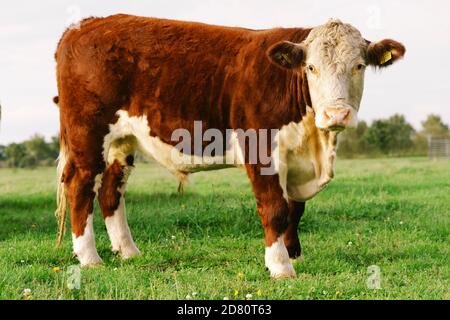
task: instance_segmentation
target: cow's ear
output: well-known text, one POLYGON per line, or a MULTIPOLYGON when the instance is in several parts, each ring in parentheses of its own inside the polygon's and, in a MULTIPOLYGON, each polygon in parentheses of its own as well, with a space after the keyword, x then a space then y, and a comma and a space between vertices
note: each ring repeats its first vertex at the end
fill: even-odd
POLYGON ((377 42, 373 42, 369 44, 367 51, 367 56, 368 64, 373 66, 380 67, 386 67, 391 65, 395 62, 404 57, 406 50, 404 45, 394 40, 389 39, 385 39, 377 42))
POLYGON ((271 62, 280 67, 286 69, 291 69, 295 68, 300 67, 303 62, 305 58, 305 51, 304 47, 300 44, 293 43, 288 41, 282 41, 271 46, 267 52, 268 57, 271 62))

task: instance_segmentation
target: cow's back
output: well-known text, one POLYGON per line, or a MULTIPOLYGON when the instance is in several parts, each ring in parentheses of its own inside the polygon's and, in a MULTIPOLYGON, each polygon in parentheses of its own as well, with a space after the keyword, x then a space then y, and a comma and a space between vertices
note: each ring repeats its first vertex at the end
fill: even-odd
MULTIPOLYGON (((68 30, 63 36, 58 47, 57 56, 58 69, 64 74, 87 79, 93 87, 95 80, 101 82, 114 74, 119 79, 133 81, 133 89, 138 90, 144 85, 155 86, 158 79, 171 82, 172 89, 176 90, 179 95, 190 83, 205 84, 202 80, 214 74, 215 69, 224 67, 235 57, 239 50, 248 39, 249 30, 212 26, 194 23, 121 15, 116 15, 105 18, 91 18, 83 20, 80 24, 68 30), (179 84, 184 83, 183 89, 179 84), (150 84, 147 80, 153 80, 150 84)), ((111 86, 115 84, 114 79, 108 79, 107 85, 111 86)), ((155 92, 155 88, 145 88, 155 92)), ((102 94, 91 87, 95 93, 102 94)))
MULTIPOLYGON (((195 120, 201 120, 206 128, 226 129, 234 127, 232 118, 236 116, 236 108, 242 108, 246 111, 238 112, 240 117, 255 113, 244 104, 252 100, 256 104, 263 98, 259 93, 273 92, 275 100, 277 95, 273 88, 273 80, 286 77, 286 72, 270 64, 266 56, 266 50, 273 44, 282 40, 300 41, 307 35, 308 29, 276 29, 259 31, 186 22, 122 15, 116 15, 105 18, 90 18, 80 23, 79 28, 73 28, 64 34, 57 51, 58 74, 62 113, 91 114, 101 113, 105 122, 112 123, 118 110, 124 110, 133 116, 147 115, 153 135, 158 136, 164 141, 170 143, 171 133, 178 128, 192 129, 195 120), (71 111, 64 107, 64 101, 84 99, 88 94, 97 98, 97 103, 82 103, 78 106, 71 103, 71 111)), ((271 97, 264 96, 269 105, 271 97)))

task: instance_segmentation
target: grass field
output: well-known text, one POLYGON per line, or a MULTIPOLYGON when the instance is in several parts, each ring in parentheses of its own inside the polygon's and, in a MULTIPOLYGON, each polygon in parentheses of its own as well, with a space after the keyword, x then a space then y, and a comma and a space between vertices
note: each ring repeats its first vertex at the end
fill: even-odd
POLYGON ((264 266, 264 237, 249 184, 242 170, 230 170, 194 175, 184 197, 177 195, 177 181, 156 165, 138 165, 131 179, 127 200, 129 220, 133 235, 143 255, 135 260, 123 262, 111 253, 109 241, 97 207, 95 224, 98 250, 105 263, 103 267, 81 270, 81 290, 69 290, 66 285, 67 267, 78 263, 72 256, 70 235, 66 235, 63 249, 55 249, 56 226, 54 215, 54 169, 22 170, 0 169, 0 299, 186 299, 187 295, 194 299, 245 299, 251 293, 254 299, 450 299, 450 162, 432 162, 425 159, 384 159, 380 160, 338 160, 336 179, 329 188, 307 204, 307 210, 300 227, 304 258, 295 264, 298 279, 272 281, 264 266), (382 290, 367 289, 368 269, 372 265, 380 266, 382 275, 382 290), (31 289, 26 298, 23 294, 24 289, 31 289))

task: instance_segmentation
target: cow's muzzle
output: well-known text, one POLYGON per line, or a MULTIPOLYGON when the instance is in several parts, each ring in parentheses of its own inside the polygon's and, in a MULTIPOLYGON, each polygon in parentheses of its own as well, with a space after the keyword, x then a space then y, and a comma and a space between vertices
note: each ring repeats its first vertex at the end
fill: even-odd
POLYGON ((329 107, 324 110, 322 115, 323 127, 331 131, 342 131, 348 126, 349 126, 352 120, 352 109, 348 107, 329 107))

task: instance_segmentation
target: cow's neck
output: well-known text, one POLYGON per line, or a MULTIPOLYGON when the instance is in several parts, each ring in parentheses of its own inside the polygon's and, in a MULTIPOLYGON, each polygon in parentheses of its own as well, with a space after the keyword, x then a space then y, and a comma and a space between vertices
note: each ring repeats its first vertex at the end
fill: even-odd
POLYGON ((272 45, 280 41, 288 41, 300 43, 308 36, 310 29, 278 29, 257 34, 253 40, 247 45, 246 50, 241 50, 242 55, 237 54, 235 63, 239 68, 229 77, 232 88, 229 99, 220 100, 232 102, 230 106, 231 110, 230 125, 232 129, 261 129, 268 128, 279 129, 293 121, 298 123, 306 112, 306 106, 310 101, 309 93, 306 75, 302 69, 289 70, 283 69, 269 61, 267 51, 272 45))
POLYGON ((307 112, 300 123, 292 123, 282 128, 280 132, 279 146, 280 166, 279 170, 280 174, 280 182, 288 198, 298 201, 305 201, 310 199, 325 188, 331 181, 334 176, 334 164, 336 159, 337 141, 337 133, 318 129, 315 124, 314 114, 311 108, 308 107, 307 112))

